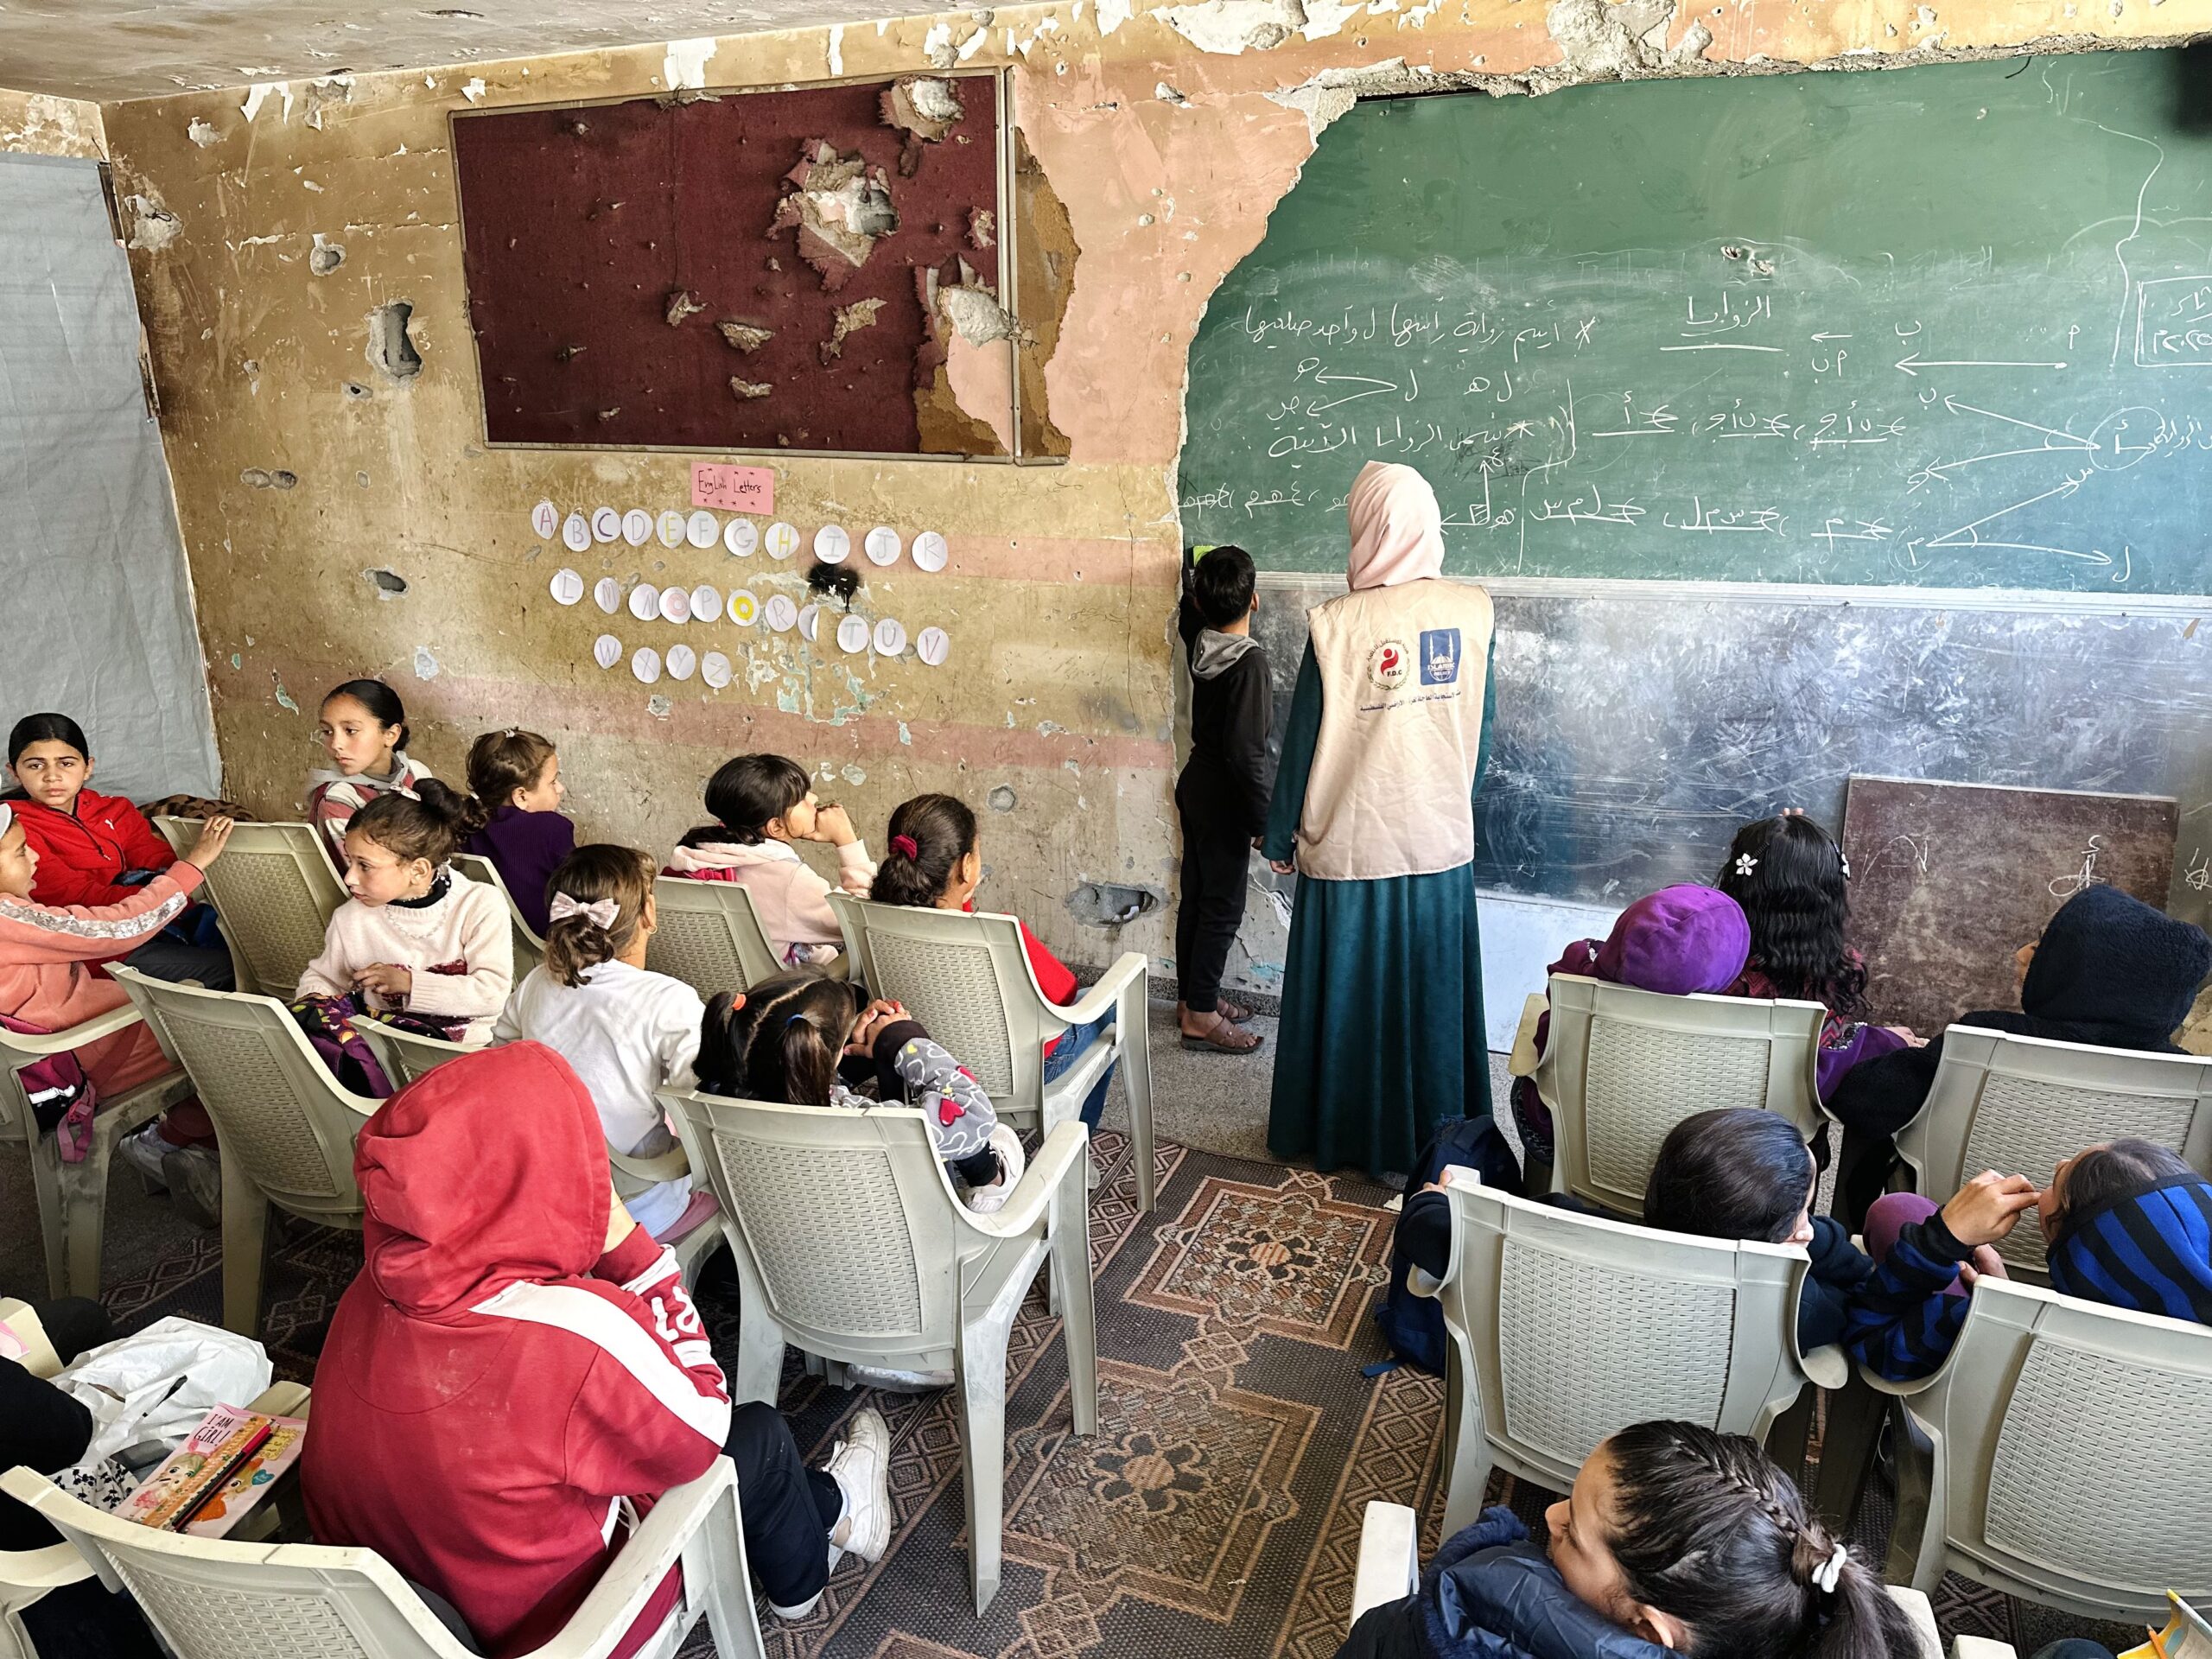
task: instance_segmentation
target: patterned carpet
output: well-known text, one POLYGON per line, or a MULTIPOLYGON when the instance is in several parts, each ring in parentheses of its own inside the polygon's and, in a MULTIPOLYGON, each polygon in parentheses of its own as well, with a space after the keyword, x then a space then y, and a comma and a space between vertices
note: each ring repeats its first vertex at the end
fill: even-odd
MULTIPOLYGON (((1102 1424, 1091 1440, 1072 1437, 1063 1348, 1039 1290, 1014 1327, 1007 1361, 1005 1578, 989 1613, 976 1619, 968 1588, 958 1436, 950 1395, 874 1395, 894 1435, 893 1546, 875 1567, 847 1557, 815 1613, 797 1624, 762 1618, 773 1659, 1071 1659, 1139 1654, 1149 1659, 1331 1659, 1344 1631, 1363 1507, 1370 1497, 1414 1503, 1425 1514, 1430 1548, 1440 1514, 1441 1381, 1404 1369, 1369 1379, 1362 1368, 1384 1357, 1368 1311, 1385 1277, 1391 1226, 1381 1186, 1159 1145, 1157 1213, 1139 1215, 1128 1140, 1108 1132, 1093 1143, 1106 1178, 1093 1196, 1090 1247, 1097 1293, 1102 1424)), ((308 1378, 329 1310, 360 1262, 354 1236, 286 1224, 269 1261, 267 1340, 281 1375, 308 1378)), ((2116 1648, 2140 1635, 2090 1627, 1951 1577, 1936 1599, 1944 1630, 2012 1639, 2024 1656, 2061 1635, 2089 1635, 2116 1648)), ((128 1327, 173 1311, 213 1320, 219 1313, 220 1249, 214 1235, 198 1235, 151 1275, 113 1288, 107 1300, 128 1327)), ((865 1396, 809 1378, 793 1361, 782 1399, 803 1447, 818 1458, 865 1396)), ((711 1277, 701 1300, 721 1354, 734 1355, 734 1283, 711 1277)), ((1878 1550, 1890 1525, 1887 1496, 1873 1481, 1853 1538, 1878 1550)), ((1535 1523, 1552 1496, 1508 1481, 1498 1496, 1535 1523)))

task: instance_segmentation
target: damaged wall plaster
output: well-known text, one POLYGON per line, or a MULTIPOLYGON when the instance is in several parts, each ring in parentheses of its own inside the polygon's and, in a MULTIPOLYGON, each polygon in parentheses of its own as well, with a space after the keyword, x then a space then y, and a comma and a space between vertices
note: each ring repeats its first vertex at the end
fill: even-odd
POLYGON ((98 105, 65 97, 19 92, 0 87, 0 153, 52 156, 76 159, 104 159, 106 152, 101 110, 98 105))
MULTIPOLYGON (((942 574, 860 569, 853 613, 948 630, 951 669, 806 646, 798 634, 645 623, 550 600, 548 556, 626 583, 734 580, 724 552, 601 546, 569 556, 530 533, 530 506, 688 508, 689 458, 652 453, 486 449, 446 141, 449 111, 818 79, 830 53, 826 29, 468 64, 476 99, 454 72, 367 73, 307 124, 307 82, 117 104, 104 113, 126 221, 208 658, 229 792, 265 816, 296 813, 316 748, 296 709, 345 677, 378 671, 405 689, 422 758, 452 776, 478 731, 524 722, 558 741, 583 833, 664 849, 698 816, 701 781, 729 753, 772 747, 836 770, 838 793, 871 834, 906 795, 940 789, 988 809, 988 887, 1072 961, 1102 963, 1117 948, 1169 949, 1160 905, 1102 935, 1131 896, 1173 891, 1171 617, 1179 557, 1174 491, 1187 347, 1210 295, 1255 246, 1328 122, 1357 95, 1462 87, 1524 94, 1578 79, 1910 62, 1936 55, 2158 40, 2177 8, 2066 10, 2065 0, 1947 0, 1932 26, 1906 0, 1692 10, 1656 0, 1235 1, 1103 12, 1062 3, 997 10, 988 29, 967 10, 846 29, 836 48, 849 77, 905 77, 923 118, 933 69, 1011 67, 1015 137, 1024 418, 1052 420, 1024 441, 1067 464, 1039 467, 775 456, 777 515, 799 525, 940 530, 954 550, 942 574), (590 652, 603 631, 632 649, 684 642, 733 658, 729 689, 599 671, 590 652), (343 263, 315 275, 314 253, 344 248, 343 263)), ((949 335, 944 375, 967 375, 1015 328, 987 286, 948 279, 938 291, 949 335)), ((803 574, 761 566, 747 579, 804 600, 803 574)), ((756 326, 733 300, 684 327, 756 326)), ((744 336, 726 332, 728 368, 749 386, 744 336)))

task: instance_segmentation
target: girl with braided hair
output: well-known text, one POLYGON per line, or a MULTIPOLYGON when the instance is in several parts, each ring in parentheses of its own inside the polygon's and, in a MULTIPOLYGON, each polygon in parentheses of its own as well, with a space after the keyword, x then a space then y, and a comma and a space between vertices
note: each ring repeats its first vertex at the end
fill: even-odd
POLYGON ((1795 1484, 1754 1440, 1684 1422, 1651 1421, 1620 1430, 1586 1459, 1569 1496, 1548 1511, 1548 1559, 1509 1509, 1493 1508, 1445 1544, 1426 1570, 1416 1595, 1373 1609, 1355 1625, 1338 1659, 1916 1659, 1919 1635, 1872 1568, 1860 1561, 1807 1507, 1795 1484))

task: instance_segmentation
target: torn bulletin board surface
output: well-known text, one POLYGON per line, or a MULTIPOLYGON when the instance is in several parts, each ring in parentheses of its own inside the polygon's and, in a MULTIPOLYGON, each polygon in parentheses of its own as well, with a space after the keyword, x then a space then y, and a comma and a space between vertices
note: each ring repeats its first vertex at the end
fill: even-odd
POLYGON ((787 91, 688 93, 611 103, 454 115, 453 130, 470 308, 484 390, 487 441, 499 444, 1007 455, 1014 444, 1013 344, 1020 334, 1003 272, 1002 79, 988 74, 922 76, 787 91))

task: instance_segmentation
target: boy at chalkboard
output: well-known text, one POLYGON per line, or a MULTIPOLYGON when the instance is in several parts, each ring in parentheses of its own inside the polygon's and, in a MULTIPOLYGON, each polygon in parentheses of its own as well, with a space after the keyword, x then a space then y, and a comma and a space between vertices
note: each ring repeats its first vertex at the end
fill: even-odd
POLYGON ((1249 632, 1256 606, 1255 567, 1249 555, 1237 546, 1200 546, 1186 557, 1179 625, 1192 679, 1192 751, 1175 791, 1182 836, 1181 890, 1177 920, 1177 971, 1184 997, 1177 1007, 1184 1047, 1205 1051, 1248 1054, 1259 1046, 1259 1034, 1241 1028, 1252 1012, 1219 996, 1220 985, 1243 912, 1248 859, 1265 826, 1275 768, 1268 745, 1272 721, 1272 686, 1265 652, 1249 632))

